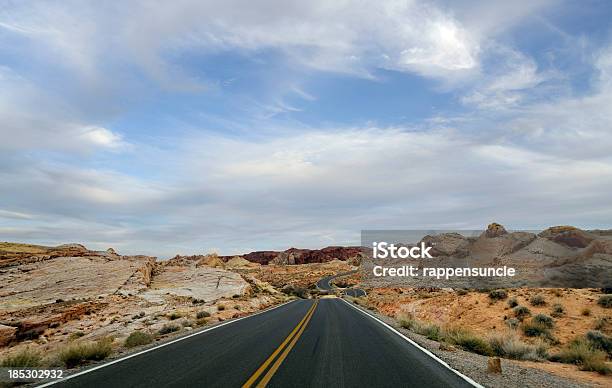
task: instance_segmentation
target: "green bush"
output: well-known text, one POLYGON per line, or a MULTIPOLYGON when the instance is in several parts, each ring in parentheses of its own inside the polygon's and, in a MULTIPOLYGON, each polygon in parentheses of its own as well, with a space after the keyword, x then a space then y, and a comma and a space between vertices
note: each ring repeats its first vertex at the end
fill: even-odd
POLYGON ((546 303, 544 296, 543 296, 539 294, 538 295, 534 295, 534 296, 530 298, 530 304, 533 306, 544 306, 546 303))
POLYGON ((507 303, 510 308, 514 308, 514 307, 518 306, 518 302, 516 298, 514 297, 513 297, 509 299, 507 303))
POLYGON ((586 334, 586 338, 590 343, 593 348, 605 351, 612 358, 612 337, 608 336, 603 333, 599 331, 590 331, 586 334))
POLYGON ((471 332, 469 330, 457 328, 446 329, 444 335, 444 339, 448 342, 459 346, 468 351, 483 355, 493 355, 493 351, 487 341, 471 332))
POLYGON ((612 308, 612 295, 602 295, 598 300, 598 305, 605 308, 612 308))
POLYGON ((73 341, 84 336, 86 334, 82 331, 78 331, 71 333, 68 338, 69 341, 73 341))
POLYGON ((153 338, 150 334, 140 331, 133 331, 128 337, 125 341, 124 346, 128 348, 149 344, 149 343, 153 342, 153 338))
POLYGON ((532 318, 532 322, 536 324, 538 324, 550 329, 554 327, 554 322, 552 318, 546 315, 542 314, 537 314, 532 318))
POLYGON ((562 316, 565 314, 565 310, 563 306, 561 304, 557 303, 552 306, 551 316, 552 315, 553 317, 557 317, 557 318, 562 316))
POLYGON ((97 361, 102 360, 109 356, 112 352, 112 338, 105 338, 96 342, 80 343, 72 344, 60 351, 59 358, 67 368, 72 368, 86 361, 97 361))
POLYGON ((557 354, 551 357, 551 360, 566 363, 578 364, 581 370, 595 371, 601 374, 610 374, 612 371, 606 364, 606 353, 600 350, 594 349, 590 343, 585 338, 576 338, 557 354))
POLYGON ((532 321, 532 322, 522 324, 522 329, 524 334, 529 337, 540 337, 538 336, 549 337, 550 335, 550 328, 542 324, 538 323, 532 321))
POLYGON ((531 312, 527 307, 523 306, 516 306, 513 310, 516 318, 522 321, 526 317, 531 315, 531 312))
POLYGON ((181 318, 182 316, 181 314, 174 312, 172 313, 167 317, 171 320, 175 320, 181 318))
POLYGON ((163 335, 178 331, 180 330, 180 327, 176 325, 172 325, 169 324, 165 325, 157 332, 161 335, 163 335))
POLYGON ((29 348, 24 348, 17 352, 8 356, 0 362, 0 366, 6 368, 29 367, 39 367, 42 361, 42 357, 39 352, 36 351, 29 348))
POLYGON ((498 290, 491 290, 489 293, 489 297, 490 299, 495 301, 498 300, 502 300, 507 298, 508 296, 507 292, 505 290, 501 289, 496 289, 498 290))

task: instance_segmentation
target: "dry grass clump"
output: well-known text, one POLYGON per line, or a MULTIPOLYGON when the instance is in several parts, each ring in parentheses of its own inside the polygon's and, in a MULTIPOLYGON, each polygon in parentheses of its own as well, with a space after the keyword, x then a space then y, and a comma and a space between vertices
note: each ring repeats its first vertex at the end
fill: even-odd
POLYGON ((178 331, 180 330, 180 327, 176 325, 168 324, 166 325, 164 325, 158 332, 158 334, 163 335, 178 331))
POLYGON ((0 362, 0 366, 5 368, 28 367, 37 367, 41 365, 42 361, 42 357, 40 353, 36 351, 29 348, 24 348, 19 351, 15 353, 8 356, 0 362))
POLYGON ((501 333, 489 337, 489 344, 494 354, 498 356, 512 359, 538 361, 546 359, 548 356, 548 346, 545 342, 541 341, 534 345, 523 342, 515 333, 511 332, 512 333, 501 333))
POLYGON ((516 298, 517 297, 513 297, 509 299, 508 302, 507 301, 509 307, 512 308, 517 307, 519 304, 516 298))
POLYGON ((612 308, 612 295, 602 295, 598 300, 597 304, 602 307, 607 308, 612 308))
POLYGON ((506 299, 508 296, 507 292, 505 290, 501 289, 496 289, 498 290, 491 290, 489 293, 489 298, 494 301, 506 299))
POLYGON ((424 335, 429 339, 437 341, 441 340, 441 331, 439 326, 431 323, 421 322, 416 320, 409 315, 405 315, 400 318, 399 322, 401 327, 408 329, 418 334, 424 335))
POLYGON ((218 311, 222 311, 226 309, 226 306, 222 304, 218 304, 220 305, 217 305, 217 309, 218 311))
POLYGON ((124 346, 128 348, 149 344, 149 343, 153 342, 153 336, 147 333, 140 331, 133 331, 128 337, 125 341, 124 346))
POLYGON ((488 342, 483 338, 464 328, 455 328, 457 327, 444 330, 443 337, 445 341, 455 345, 457 345, 468 351, 483 355, 492 355, 493 352, 488 342))
POLYGON ((591 309, 589 308, 583 308, 581 311, 581 315, 586 316, 590 316, 591 314, 591 309))
POLYGON ((527 307, 523 306, 516 306, 513 310, 514 313, 516 318, 521 321, 525 318, 531 315, 531 311, 527 307))
POLYGON ((561 351, 550 358, 553 361, 558 361, 564 363, 569 363, 578 365, 580 370, 593 371, 606 375, 612 373, 612 369, 606 365, 606 354, 604 351, 594 348, 592 344, 585 338, 578 337, 565 346, 561 351))
POLYGON ((543 295, 539 294, 535 295, 530 298, 530 304, 533 306, 542 306, 546 305, 546 301, 543 295))
POLYGON ((59 360, 68 368, 72 368, 86 361, 97 361, 102 360, 109 356, 112 352, 112 346, 113 338, 104 338, 96 342, 89 342, 72 344, 60 351, 59 360))
POLYGON ((608 356, 612 357, 612 337, 608 336, 601 332, 597 331, 589 331, 586 335, 586 339, 590 342, 591 346, 595 348, 607 352, 608 356))
POLYGON ((201 319, 210 317, 210 313, 207 311, 198 311, 196 314, 196 318, 199 319, 201 319))
POLYGON ((178 319, 182 317, 182 315, 176 312, 172 312, 172 313, 168 315, 168 317, 170 320, 174 320, 178 319))
POLYGON ((562 304, 557 303, 552 306, 551 315, 552 316, 557 318, 563 316, 565 313, 565 309, 562 304))

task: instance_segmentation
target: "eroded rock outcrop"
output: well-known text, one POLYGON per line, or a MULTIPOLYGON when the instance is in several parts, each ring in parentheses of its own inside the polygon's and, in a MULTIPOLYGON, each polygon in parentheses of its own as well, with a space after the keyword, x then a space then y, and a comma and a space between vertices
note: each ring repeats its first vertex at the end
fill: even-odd
MULTIPOLYGON (((248 261, 265 265, 267 264, 286 265, 317 263, 323 263, 335 260, 348 261, 362 254, 363 250, 361 247, 349 247, 332 246, 320 249, 306 249, 290 248, 284 251, 255 251, 241 256, 248 261)), ((232 259, 228 256, 220 257, 225 261, 232 259)))

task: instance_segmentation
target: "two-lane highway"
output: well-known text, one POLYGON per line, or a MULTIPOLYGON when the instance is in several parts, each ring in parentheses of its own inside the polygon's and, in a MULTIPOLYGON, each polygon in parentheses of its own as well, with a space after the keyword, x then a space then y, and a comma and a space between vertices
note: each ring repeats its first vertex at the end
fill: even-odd
POLYGON ((228 324, 108 365, 57 383, 61 387, 97 387, 101 386, 124 387, 183 387, 192 386, 215 387, 267 386, 280 387, 389 387, 394 386, 463 387, 472 385, 459 375, 383 325, 341 299, 330 298, 317 300, 297 300, 274 309, 228 324))

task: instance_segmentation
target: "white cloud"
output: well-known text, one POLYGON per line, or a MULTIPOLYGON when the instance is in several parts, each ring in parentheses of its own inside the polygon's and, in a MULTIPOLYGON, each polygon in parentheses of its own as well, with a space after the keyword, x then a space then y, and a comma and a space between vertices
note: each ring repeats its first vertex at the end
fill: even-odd
POLYGON ((274 1, 254 2, 180 1, 171 3, 132 2, 113 5, 83 2, 18 4, 6 10, 0 18, 0 28, 24 37, 50 59, 63 63, 89 79, 95 74, 104 80, 104 70, 113 57, 121 63, 132 62, 163 83, 168 85, 170 77, 174 77, 174 83, 189 82, 188 77, 181 78, 168 60, 169 54, 180 51, 211 53, 219 50, 234 49, 249 51, 276 48, 303 65, 322 70, 368 75, 376 67, 415 72, 424 76, 446 79, 479 69, 482 43, 500 31, 501 24, 507 28, 528 15, 517 11, 521 9, 535 10, 542 5, 538 2, 522 7, 506 7, 508 18, 502 23, 504 15, 500 12, 494 13, 491 7, 467 7, 471 12, 461 12, 461 6, 454 12, 436 2, 426 2, 389 0, 369 3, 353 1, 330 2, 322 1, 274 1), (494 26, 470 17, 481 12, 480 8, 491 18, 501 22, 494 26), (454 14, 459 14, 463 20, 458 19, 454 14))
POLYGON ((120 148, 126 145, 122 140, 122 136, 102 127, 93 126, 89 126, 82 129, 79 137, 85 142, 87 142, 97 146, 116 149, 116 148, 120 148))

